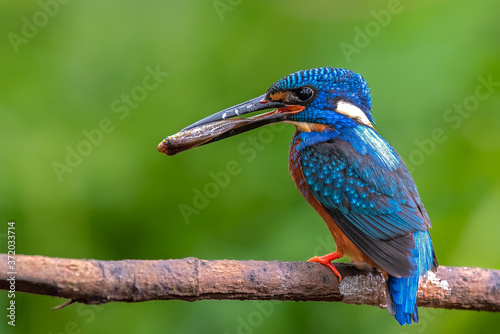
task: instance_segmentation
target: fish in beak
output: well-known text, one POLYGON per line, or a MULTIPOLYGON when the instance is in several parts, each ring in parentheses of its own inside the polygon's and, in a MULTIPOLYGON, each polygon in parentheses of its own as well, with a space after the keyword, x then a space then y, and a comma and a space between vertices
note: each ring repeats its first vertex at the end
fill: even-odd
POLYGON ((297 105, 288 105, 280 101, 271 101, 267 93, 258 97, 216 113, 201 120, 183 129, 179 132, 164 139, 158 146, 159 151, 170 156, 192 148, 210 143, 242 133, 272 123, 285 121, 288 115, 302 111, 305 106, 297 105), (240 117, 241 116, 255 112, 271 109, 277 109, 258 115, 246 118, 240 117))

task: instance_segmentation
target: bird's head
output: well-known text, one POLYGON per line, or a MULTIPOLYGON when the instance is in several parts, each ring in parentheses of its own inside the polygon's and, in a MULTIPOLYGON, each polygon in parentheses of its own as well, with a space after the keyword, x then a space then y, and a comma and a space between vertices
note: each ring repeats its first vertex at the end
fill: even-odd
POLYGON ((368 87, 364 79, 357 73, 344 69, 329 67, 322 67, 296 72, 281 79, 272 85, 264 95, 224 110, 203 119, 189 126, 173 136, 169 136, 158 145, 159 151, 171 155, 178 153, 185 150, 242 133, 270 123, 280 122, 293 123, 299 131, 322 131, 328 128, 338 130, 360 124, 371 127, 374 122, 371 113, 371 100, 368 87), (248 114, 269 109, 277 109, 266 113, 247 118, 237 117, 248 114))
POLYGON ((329 67, 325 67, 301 71, 288 75, 271 86, 265 96, 266 100, 283 102, 285 106, 283 112, 284 121, 294 123, 299 130, 308 131, 322 126, 343 127, 358 123, 371 126, 374 121, 371 114, 371 100, 368 87, 365 80, 358 74, 349 70, 329 67), (292 112, 299 109, 299 106, 304 108, 298 112, 292 112))

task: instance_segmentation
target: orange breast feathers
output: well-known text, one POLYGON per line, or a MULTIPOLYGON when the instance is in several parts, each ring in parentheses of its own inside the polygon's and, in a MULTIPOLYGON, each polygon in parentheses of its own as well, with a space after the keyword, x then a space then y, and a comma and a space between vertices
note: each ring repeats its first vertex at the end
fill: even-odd
POLYGON ((333 236, 337 247, 337 251, 350 257, 354 261, 367 261, 370 265, 375 266, 373 262, 364 255, 348 238, 339 228, 328 213, 321 204, 310 191, 304 177, 302 169, 300 165, 298 152, 295 150, 300 141, 295 135, 290 148, 289 157, 289 170, 297 188, 309 203, 324 220, 333 236))

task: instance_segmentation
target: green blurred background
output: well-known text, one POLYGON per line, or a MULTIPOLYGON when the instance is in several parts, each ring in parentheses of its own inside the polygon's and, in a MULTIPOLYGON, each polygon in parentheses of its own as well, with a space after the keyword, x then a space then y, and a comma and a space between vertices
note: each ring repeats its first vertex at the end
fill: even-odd
MULTIPOLYGON (((166 136, 211 113, 262 94, 274 81, 296 70, 322 66, 346 67, 362 74, 371 86, 377 130, 393 145, 409 165, 434 226, 432 233, 440 265, 500 268, 500 191, 499 156, 500 56, 498 3, 487 1, 290 1, 64 1, 25 1, 3 0, 0 6, 1 45, 0 86, 0 132, 2 164, 0 214, 0 248, 5 254, 7 221, 16 221, 17 253, 60 257, 111 260, 198 257, 204 259, 246 259, 299 261, 334 250, 334 244, 325 224, 300 196, 287 171, 288 146, 294 129, 290 126, 264 128, 170 158, 157 152, 156 145, 166 136), (213 180, 210 173, 225 171, 230 161, 237 162, 240 171, 186 219, 179 210, 180 205, 192 206, 196 191, 204 192, 213 180), (166 73, 146 83, 151 90, 144 89, 144 77, 156 69, 166 73), (67 158, 71 150, 80 150, 85 155, 67 158), (85 133, 94 133, 94 143, 89 146, 85 133), (452 109, 465 103, 463 115, 452 109), (102 125, 106 131, 101 137, 96 131, 102 125), (494 83, 485 87, 480 78, 494 83)), ((99 306, 72 305, 56 312, 50 309, 66 300, 18 293, 15 333, 258 333, 279 332, 300 333, 367 332, 406 333, 483 332, 500 322, 498 315, 482 312, 420 309, 421 323, 401 328, 385 309, 330 303, 207 301, 191 303, 175 301, 133 304, 115 303, 99 306)), ((0 333, 13 332, 4 315, 0 316, 0 333)), ((5 313, 7 294, 1 291, 0 308, 5 313)))

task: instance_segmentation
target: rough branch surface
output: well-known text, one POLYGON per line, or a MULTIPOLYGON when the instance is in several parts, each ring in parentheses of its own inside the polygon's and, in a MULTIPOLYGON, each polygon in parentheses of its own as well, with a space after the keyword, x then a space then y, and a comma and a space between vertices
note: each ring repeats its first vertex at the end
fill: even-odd
MULTIPOLYGON (((16 276, 15 287, 17 291, 61 297, 85 304, 97 304, 115 301, 132 302, 174 299, 192 301, 208 299, 323 301, 330 301, 386 307, 383 276, 375 270, 361 270, 350 264, 335 264, 343 277, 341 284, 329 269, 318 263, 265 261, 203 260, 193 258, 166 260, 134 260, 112 261, 80 260, 18 255, 16 259, 16 276)), ((500 312, 500 270, 460 267, 441 267, 435 273, 430 273, 426 282, 422 283, 418 293, 418 305, 437 308, 482 310, 500 312)), ((0 289, 8 290, 10 286, 8 280, 7 255, 0 254, 0 289)))

